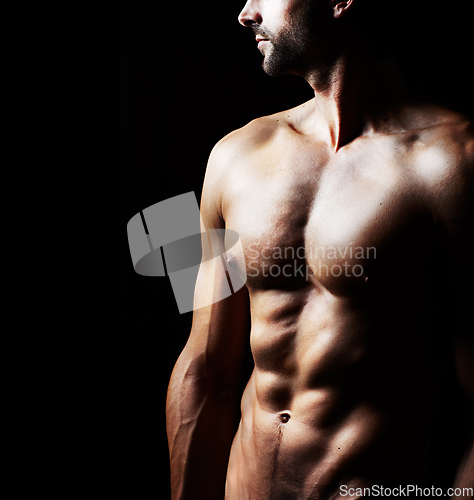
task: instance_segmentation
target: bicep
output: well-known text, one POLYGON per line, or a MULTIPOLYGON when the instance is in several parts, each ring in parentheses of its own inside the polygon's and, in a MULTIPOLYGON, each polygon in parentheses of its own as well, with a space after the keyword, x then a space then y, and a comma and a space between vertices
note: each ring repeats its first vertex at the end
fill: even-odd
POLYGON ((185 349, 195 359, 199 360, 198 367, 204 372, 204 376, 217 392, 221 392, 240 383, 246 350, 249 343, 250 318, 248 292, 245 286, 237 291, 233 292, 222 254, 201 263, 195 290, 195 307, 190 337, 185 349))
POLYGON ((464 390, 474 395, 474 296, 473 292, 474 268, 471 264, 474 237, 474 140, 465 141, 464 149, 460 149, 455 158, 451 158, 453 164, 446 171, 446 175, 440 178, 437 187, 432 186, 431 196, 433 201, 434 215, 439 233, 437 261, 437 268, 440 273, 446 307, 445 314, 449 314, 450 334, 454 344, 456 365, 459 381, 464 390))
POLYGON ((456 368, 459 381, 464 391, 474 398, 474 295, 473 291, 474 273, 474 268, 471 263, 471 256, 473 251, 474 233, 474 183, 473 168, 466 175, 457 192, 458 196, 452 202, 451 206, 455 208, 451 217, 446 217, 444 226, 446 237, 446 269, 448 277, 450 299, 452 306, 451 310, 453 326, 456 368))
POLYGON ((201 201, 201 225, 202 259, 195 287, 193 320, 191 332, 186 348, 199 362, 201 369, 205 370, 208 380, 211 376, 219 390, 240 382, 242 367, 249 342, 250 319, 248 290, 245 286, 245 267, 242 249, 238 235, 228 238, 230 231, 226 230, 221 208, 223 178, 213 161, 212 156, 206 174, 201 201), (233 258, 233 267, 228 266, 229 249, 233 258))

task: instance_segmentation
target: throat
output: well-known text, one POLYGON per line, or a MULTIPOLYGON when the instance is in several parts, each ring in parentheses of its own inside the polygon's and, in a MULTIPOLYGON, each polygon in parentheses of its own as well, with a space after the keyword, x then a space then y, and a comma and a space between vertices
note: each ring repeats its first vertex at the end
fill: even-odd
POLYGON ((319 96, 315 101, 315 134, 328 144, 330 151, 337 153, 340 149, 354 140, 358 137, 364 134, 364 117, 359 105, 347 105, 343 102, 333 99, 322 98, 319 96))
POLYGON ((314 105, 314 132, 325 140, 332 151, 336 152, 343 147, 362 135, 367 135, 374 132, 382 121, 381 117, 409 94, 409 90, 400 76, 396 67, 392 62, 375 58, 365 57, 354 51, 350 51, 344 54, 328 68, 323 69, 319 68, 312 73, 308 74, 306 79, 313 89, 315 94, 314 105))

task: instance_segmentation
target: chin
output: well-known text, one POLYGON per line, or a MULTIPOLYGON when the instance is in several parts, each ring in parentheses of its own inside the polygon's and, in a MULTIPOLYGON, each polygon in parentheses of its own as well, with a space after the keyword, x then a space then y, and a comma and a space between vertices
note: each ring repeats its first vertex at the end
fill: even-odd
POLYGON ((262 64, 263 69, 265 73, 271 76, 298 75, 301 73, 298 70, 300 58, 290 51, 286 51, 273 47, 267 47, 266 53, 264 53, 264 58, 262 64))
POLYGON ((276 77, 288 75, 295 74, 295 71, 290 68, 290 67, 286 65, 280 64, 275 61, 264 59, 262 66, 264 72, 270 76, 276 77))

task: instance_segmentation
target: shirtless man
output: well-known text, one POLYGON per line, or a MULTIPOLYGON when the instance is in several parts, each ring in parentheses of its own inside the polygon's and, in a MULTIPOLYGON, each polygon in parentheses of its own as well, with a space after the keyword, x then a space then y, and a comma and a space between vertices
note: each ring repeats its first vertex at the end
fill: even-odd
MULTIPOLYGON (((357 26, 358 0, 248 0, 238 19, 242 25, 253 28, 267 74, 295 74, 304 77, 314 90, 314 98, 294 109, 257 119, 218 142, 211 155, 203 187, 201 214, 206 229, 232 229, 240 235, 248 274, 247 286, 228 298, 194 312, 191 335, 173 371, 168 392, 167 417, 173 499, 250 500, 360 498, 356 488, 438 484, 432 456, 442 435, 454 429, 439 427, 435 420, 443 383, 452 365, 468 406, 474 395, 472 297, 469 293, 473 275, 469 242, 472 223, 474 140, 469 121, 451 111, 413 101, 391 62, 382 57, 357 26), (248 343, 254 360, 254 370, 242 395, 243 366, 248 343)), ((474 462, 472 436, 465 434, 459 456, 445 457, 447 463, 458 462, 451 486, 472 487, 474 462)), ((195 295, 213 296, 228 278, 208 265, 199 274, 195 295)), ((226 255, 230 265, 240 265, 237 256, 226 255)))

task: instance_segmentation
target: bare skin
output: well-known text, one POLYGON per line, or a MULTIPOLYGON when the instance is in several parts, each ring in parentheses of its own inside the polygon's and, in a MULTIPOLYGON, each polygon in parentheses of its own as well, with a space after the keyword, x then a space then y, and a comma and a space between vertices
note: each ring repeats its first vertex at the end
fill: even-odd
POLYGON ((332 498, 340 483, 367 486, 374 484, 419 484, 427 480, 419 466, 425 462, 429 437, 423 429, 424 418, 432 411, 432 391, 437 385, 437 363, 428 358, 425 335, 430 335, 425 321, 430 312, 434 283, 428 257, 437 234, 448 221, 453 199, 443 207, 439 202, 442 196, 454 197, 466 184, 467 170, 452 160, 465 152, 466 123, 453 121, 454 117, 437 115, 437 124, 404 132, 382 133, 361 137, 333 155, 294 129, 300 115, 313 103, 248 126, 246 144, 262 137, 256 133, 267 128, 265 142, 234 165, 236 178, 226 182, 223 214, 226 226, 240 233, 246 256, 252 320, 251 345, 256 368, 242 398, 242 420, 232 448, 227 477, 227 498, 332 498), (316 273, 307 280, 302 277, 285 277, 281 268, 297 269, 302 260, 281 257, 278 248, 305 248, 306 265, 316 273), (447 157, 438 159, 440 170, 434 171, 432 148, 440 148, 447 157), (317 164, 304 160, 296 171, 291 168, 295 157, 321 158, 317 164), (363 249, 359 259, 343 258, 340 254, 357 247, 363 249), (275 160, 262 170, 262 157, 269 158, 272 151, 275 160), (335 258, 328 249, 341 250, 335 258))
MULTIPOLYGON (((168 396, 167 423, 170 446, 173 499, 223 499, 242 500, 351 498, 340 494, 340 484, 356 488, 377 485, 435 484, 427 454, 437 439, 430 424, 446 360, 456 355, 458 377, 467 397, 473 398, 472 319, 466 311, 470 299, 459 284, 473 273, 463 265, 467 251, 472 212, 474 141, 470 123, 461 116, 438 107, 409 101, 402 84, 392 77, 385 63, 376 63, 353 50, 345 50, 322 79, 320 66, 303 75, 315 90, 315 98, 296 108, 254 121, 223 139, 211 154, 204 184, 201 211, 205 229, 232 229, 241 236, 248 279, 246 288, 225 300, 195 312, 190 338, 173 372, 168 396), (242 396, 241 389, 243 359, 249 342, 255 367, 242 396), (460 290, 458 324, 442 297, 460 290), (383 93, 365 87, 354 68, 362 69, 383 93), (436 254, 440 251, 455 269, 449 275, 436 254), (439 331, 447 316, 449 329, 439 331)), ((214 295, 227 279, 217 269, 201 270, 195 294, 214 295)), ((466 440, 466 458, 460 464, 456 486, 474 486, 472 445, 466 440)), ((260 12, 250 1, 241 17, 241 23, 257 23, 260 12)), ((229 265, 239 265, 239 256, 227 255, 229 265)))

